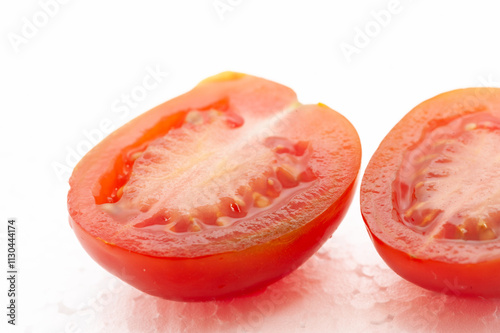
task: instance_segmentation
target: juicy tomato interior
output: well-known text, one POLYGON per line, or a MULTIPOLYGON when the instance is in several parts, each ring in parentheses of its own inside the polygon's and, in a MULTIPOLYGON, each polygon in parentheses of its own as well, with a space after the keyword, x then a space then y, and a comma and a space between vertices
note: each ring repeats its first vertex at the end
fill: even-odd
POLYGON ((283 205, 294 194, 305 191, 316 177, 308 166, 311 150, 307 141, 293 141, 285 137, 269 136, 270 127, 266 125, 267 119, 262 119, 246 126, 243 118, 236 114, 212 109, 208 111, 192 110, 186 114, 185 121, 180 128, 171 129, 168 134, 151 142, 145 149, 129 155, 125 165, 132 165, 123 170, 121 179, 128 179, 120 188, 116 187, 108 198, 109 203, 102 204, 101 208, 107 212, 117 221, 153 232, 172 232, 176 233, 199 232, 212 228, 227 227, 244 218, 250 219, 262 212, 283 205), (234 138, 228 143, 227 137, 234 138))
POLYGON ((202 83, 192 91, 162 105, 139 117, 112 134, 85 156, 73 172, 68 200, 71 222, 78 237, 91 256, 107 269, 138 288, 154 295, 181 300, 200 300, 230 296, 260 288, 291 272, 317 250, 338 226, 350 203, 360 162, 360 143, 354 128, 344 117, 323 105, 300 105, 291 89, 266 80, 234 73, 225 73, 202 83))
POLYGON ((454 91, 436 97, 423 103, 412 111, 391 130, 374 155, 365 173, 361 191, 362 214, 378 251, 390 266, 399 274, 410 281, 433 290, 458 294, 485 295, 500 295, 500 285, 495 277, 500 268, 500 165, 500 89, 478 88, 454 91))
POLYGON ((395 208, 406 225, 413 230, 434 239, 478 241, 489 241, 497 239, 500 231, 500 138, 500 120, 487 113, 482 112, 457 118, 429 129, 423 139, 404 153, 402 165, 394 182, 395 208))

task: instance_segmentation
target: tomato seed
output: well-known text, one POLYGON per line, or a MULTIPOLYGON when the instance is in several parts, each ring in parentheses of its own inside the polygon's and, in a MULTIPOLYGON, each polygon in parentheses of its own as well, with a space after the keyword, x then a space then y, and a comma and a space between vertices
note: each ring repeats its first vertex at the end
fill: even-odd
POLYGON ((484 220, 480 220, 480 222, 478 225, 479 239, 482 240, 491 240, 496 238, 497 237, 495 232, 488 226, 484 220))
POLYGON ((201 221, 195 218, 196 219, 193 219, 189 227, 189 231, 193 232, 197 232, 201 231, 201 221))
POLYGON ((124 191, 124 187, 126 186, 123 186, 119 188, 116 193, 117 198, 120 199, 122 196, 124 191))
POLYGON ((138 159, 143 153, 144 152, 136 152, 132 154, 130 158, 130 159, 132 162, 138 159))
POLYGON ((231 218, 224 216, 222 217, 218 217, 215 223, 218 226, 227 226, 231 224, 231 218))
POLYGON ((294 172, 295 171, 291 166, 287 165, 279 166, 276 170, 276 175, 278 179, 283 186, 285 188, 289 188, 296 187, 299 183, 299 182, 294 172))
POLYGON ((268 197, 264 196, 257 192, 254 192, 253 199, 254 197, 254 206, 259 208, 263 208, 268 206, 271 204, 271 200, 268 197))
POLYGON ((405 217, 409 218, 414 212, 414 211, 418 210, 424 206, 425 204, 425 202, 416 202, 415 204, 408 209, 404 215, 405 217))
POLYGON ((200 111, 194 110, 189 112, 188 112, 185 118, 185 121, 190 124, 195 125, 199 125, 203 123, 204 121, 203 117, 200 111))
POLYGON ((467 123, 469 124, 465 125, 464 129, 467 131, 469 131, 473 130, 477 128, 477 124, 475 123, 467 123))
POLYGON ((421 227, 425 227, 435 220, 435 219, 442 211, 438 209, 433 209, 430 213, 426 214, 422 221, 420 222, 419 226, 421 227))

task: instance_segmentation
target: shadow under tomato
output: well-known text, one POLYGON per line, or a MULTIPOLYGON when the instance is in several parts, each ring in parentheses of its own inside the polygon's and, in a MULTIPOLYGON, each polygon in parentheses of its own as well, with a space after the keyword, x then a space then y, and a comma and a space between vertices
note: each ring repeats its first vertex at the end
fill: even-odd
MULTIPOLYGON (((306 263, 296 271, 266 288, 256 292, 239 297, 216 301, 187 303, 170 301, 143 294, 134 299, 134 307, 141 313, 147 308, 148 318, 150 325, 160 332, 166 331, 195 332, 205 331, 212 332, 252 332, 260 331, 268 320, 287 313, 287 308, 304 302, 308 295, 316 289, 321 289, 321 281, 314 277, 320 273, 314 270, 319 268, 314 265, 306 263), (157 314, 151 317, 151 313, 157 314)), ((132 332, 139 331, 137 318, 129 318, 128 323, 129 328, 132 332)))
POLYGON ((123 324, 121 331, 140 332, 289 332, 295 331, 314 332, 458 332, 500 332, 500 299, 486 299, 474 297, 458 297, 433 292, 423 289, 404 280, 387 267, 370 243, 352 243, 339 236, 327 244, 295 272, 257 293, 220 301, 190 303, 169 301, 148 295, 127 286, 109 302, 110 306, 97 316, 109 327, 115 327, 120 320, 123 324))

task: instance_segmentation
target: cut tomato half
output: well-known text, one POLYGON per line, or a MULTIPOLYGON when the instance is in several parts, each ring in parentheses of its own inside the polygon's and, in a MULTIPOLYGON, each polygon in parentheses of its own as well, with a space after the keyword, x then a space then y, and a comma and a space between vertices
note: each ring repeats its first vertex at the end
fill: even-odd
POLYGON ((361 152, 359 138, 354 128, 343 116, 323 105, 301 105, 292 90, 276 83, 243 74, 228 72, 206 79, 191 91, 159 106, 133 120, 107 137, 84 157, 76 167, 71 178, 68 199, 71 226, 85 249, 104 268, 135 287, 150 294, 174 300, 205 300, 247 293, 263 287, 296 269, 324 243, 338 226, 351 201, 360 164, 361 152))
POLYGON ((471 88, 453 91, 437 96, 419 105, 404 117, 387 135, 373 156, 365 172, 361 188, 361 212, 372 239, 381 256, 393 270, 404 278, 427 289, 460 295, 500 296, 500 283, 497 277, 500 267, 500 88, 471 88))

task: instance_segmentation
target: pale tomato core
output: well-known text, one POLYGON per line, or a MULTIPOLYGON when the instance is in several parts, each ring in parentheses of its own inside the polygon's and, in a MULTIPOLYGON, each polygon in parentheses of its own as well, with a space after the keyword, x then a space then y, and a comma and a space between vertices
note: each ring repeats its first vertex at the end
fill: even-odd
POLYGON ((302 141, 295 142, 279 135, 279 130, 273 128, 272 120, 262 119, 246 121, 235 113, 212 110, 203 111, 195 110, 188 112, 181 127, 172 129, 164 136, 150 142, 144 151, 131 155, 133 166, 128 180, 123 187, 117 190, 117 201, 99 205, 118 222, 136 227, 161 232, 198 232, 211 228, 228 226, 242 219, 254 217, 261 212, 283 204, 291 196, 309 187, 315 177, 307 166, 312 150, 308 142, 302 141))
POLYGON ((421 140, 404 154, 403 161, 393 183, 393 195, 394 207, 402 222, 412 230, 436 239, 484 241, 496 239, 500 233, 500 120, 485 113, 476 113, 447 121, 429 125, 429 129, 421 140))

